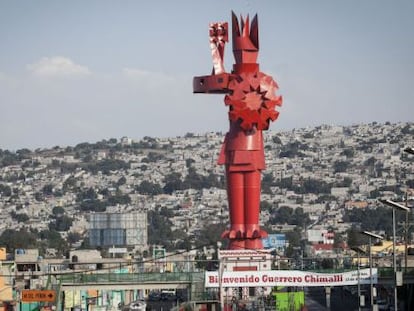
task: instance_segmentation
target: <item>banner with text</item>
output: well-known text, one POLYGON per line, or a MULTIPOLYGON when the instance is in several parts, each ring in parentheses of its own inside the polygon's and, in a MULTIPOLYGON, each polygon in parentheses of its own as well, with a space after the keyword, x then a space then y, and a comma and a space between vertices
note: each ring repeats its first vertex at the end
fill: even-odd
MULTIPOLYGON (((206 271, 205 278, 205 287, 255 287, 259 286, 263 287, 284 286, 338 286, 364 284, 370 284, 370 269, 362 269, 339 273, 316 273, 307 271, 293 270, 277 270, 265 271, 237 272, 223 271, 220 285, 218 271, 206 271)), ((372 283, 375 284, 378 282, 377 268, 372 268, 372 283)))

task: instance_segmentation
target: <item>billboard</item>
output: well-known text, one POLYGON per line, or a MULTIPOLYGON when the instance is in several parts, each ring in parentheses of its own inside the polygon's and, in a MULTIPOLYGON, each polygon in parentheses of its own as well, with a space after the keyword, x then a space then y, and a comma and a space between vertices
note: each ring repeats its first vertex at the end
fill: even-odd
MULTIPOLYGON (((338 273, 317 273, 308 271, 292 270, 277 270, 261 271, 237 272, 223 271, 221 278, 221 285, 220 283, 218 271, 206 271, 205 278, 205 287, 263 287, 286 286, 302 286, 306 287, 313 286, 338 286, 364 284, 370 284, 370 268, 338 273)), ((372 268, 372 283, 375 284, 378 282, 377 268, 372 268)))
POLYGON ((275 249, 280 251, 284 251, 286 247, 286 235, 284 234, 269 234, 268 237, 262 239, 264 249, 275 249))

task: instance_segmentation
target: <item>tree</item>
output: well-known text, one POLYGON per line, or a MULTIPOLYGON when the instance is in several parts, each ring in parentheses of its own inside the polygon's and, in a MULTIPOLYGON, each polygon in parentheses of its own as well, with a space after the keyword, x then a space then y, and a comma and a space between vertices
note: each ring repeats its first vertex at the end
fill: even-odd
POLYGON ((135 188, 138 193, 145 195, 155 195, 162 194, 163 192, 163 190, 160 185, 144 180, 137 186, 135 188))
MULTIPOLYGON (((226 224, 222 223, 206 223, 198 233, 196 234, 194 243, 197 248, 205 246, 214 246, 218 243, 216 242, 222 240, 221 235, 225 230, 226 228, 226 224)), ((225 244, 222 248, 226 248, 225 244)))
POLYGON ((299 207, 297 207, 294 211, 292 216, 289 222, 292 224, 302 227, 304 227, 309 224, 310 224, 310 221, 309 214, 304 212, 303 208, 299 207))
POLYGON ((123 176, 119 178, 116 184, 118 186, 120 186, 126 184, 126 178, 123 176))
POLYGON ((82 238, 82 237, 79 233, 75 232, 69 232, 67 236, 67 242, 71 244, 75 243, 81 240, 82 238))
POLYGON ((57 231, 53 230, 44 230, 39 233, 39 237, 42 241, 42 248, 54 248, 58 250, 59 254, 65 254, 69 248, 67 243, 57 231))
POLYGON ((158 208, 148 212, 148 244, 163 245, 167 250, 172 249, 172 233, 171 229, 172 225, 170 218, 163 216, 160 212, 158 208))
POLYGON ((4 245, 8 251, 14 253, 15 249, 19 249, 20 248, 24 249, 31 248, 37 248, 37 235, 33 233, 28 231, 25 228, 17 230, 11 229, 6 229, 0 236, 0 245, 4 245))
POLYGON ((280 137, 275 135, 275 136, 272 137, 272 140, 274 144, 280 144, 281 146, 282 142, 281 140, 280 137))
POLYGON ((180 190, 184 189, 182 180, 181 179, 181 174, 179 173, 174 172, 167 175, 164 178, 164 180, 165 186, 163 187, 164 193, 171 194, 176 190, 180 190))
POLYGON ((84 201, 80 203, 79 208, 82 211, 87 212, 91 211, 98 212, 104 212, 106 209, 107 205, 103 202, 99 200, 90 200, 88 201, 84 201))
POLYGON ((54 222, 50 222, 49 225, 49 229, 52 231, 60 231, 60 232, 64 231, 68 231, 72 225, 73 221, 73 219, 65 215, 60 216, 56 217, 54 222))
MULTIPOLYGON (((389 208, 382 206, 375 208, 370 207, 363 209, 358 208, 354 208, 351 210, 345 210, 344 221, 346 220, 353 223, 359 224, 362 229, 369 231, 379 231, 384 230, 387 235, 392 235, 392 221, 391 212, 389 208)), ((397 216, 397 221, 404 221, 404 215, 399 213, 397 216)))
POLYGON ((205 253, 201 251, 198 251, 196 254, 195 258, 196 266, 199 269, 206 270, 207 264, 207 257, 205 253))
POLYGON ((0 184, 0 195, 3 196, 8 197, 12 195, 12 189, 7 185, 0 184))
POLYGON ((52 214, 56 217, 63 215, 65 211, 63 208, 64 207, 59 206, 55 206, 52 210, 52 214))
POLYGON ((343 236, 337 232, 335 232, 334 237, 334 242, 333 246, 335 250, 337 250, 343 247, 343 245, 345 242, 345 240, 343 236))
POLYGON ((20 223, 20 222, 24 222, 23 223, 29 220, 30 219, 26 213, 17 213, 14 211, 13 210, 10 214, 13 219, 20 223))
POLYGON ((53 195, 53 185, 51 184, 47 184, 43 186, 42 191, 44 195, 53 195))
POLYGON ((357 247, 361 245, 362 245, 361 235, 358 230, 354 227, 351 227, 351 228, 347 230, 347 243, 351 248, 353 247, 357 247))
POLYGON ((309 178, 304 180, 301 187, 296 188, 295 192, 304 194, 305 193, 310 193, 319 194, 321 193, 330 194, 332 185, 322 180, 309 178))
POLYGON ((342 172, 346 172, 349 166, 349 162, 345 161, 335 161, 333 165, 334 171, 335 173, 342 172))
POLYGON ((89 200, 95 200, 97 199, 97 195, 95 191, 91 186, 90 188, 85 191, 79 192, 77 195, 77 201, 79 202, 89 200))
POLYGON ((195 164, 195 160, 191 158, 187 158, 186 161, 186 167, 189 168, 191 167, 194 162, 195 164))
POLYGON ((286 238, 289 244, 289 245, 286 250, 286 255, 287 257, 291 257, 294 255, 295 251, 295 249, 299 248, 301 245, 301 232, 300 228, 296 227, 295 228, 295 229, 286 233, 286 238))
POLYGON ((332 258, 323 258, 320 264, 323 270, 324 269, 333 269, 334 267, 334 259, 332 258))
POLYGON ((262 201, 260 204, 260 210, 264 211, 268 211, 270 213, 272 212, 273 206, 272 204, 267 201, 262 201))
POLYGON ((262 189, 263 193, 270 194, 272 194, 271 187, 275 185, 273 175, 272 173, 266 173, 263 175, 262 182, 262 189))
POLYGON ((286 177, 281 179, 280 181, 276 182, 276 184, 275 185, 283 189, 293 190, 293 178, 291 175, 290 177, 286 177))
POLYGON ((274 210, 274 211, 270 220, 270 221, 272 225, 277 224, 284 224, 289 223, 290 220, 293 212, 293 209, 287 206, 282 206, 274 210))
POLYGON ((131 199, 129 195, 127 194, 123 194, 119 191, 117 191, 115 195, 111 196, 107 199, 107 203, 109 206, 122 205, 126 205, 131 203, 131 199))
POLYGON ((355 153, 353 148, 348 148, 344 149, 341 153, 341 155, 343 155, 347 157, 348 158, 352 158, 354 157, 354 153, 355 153))

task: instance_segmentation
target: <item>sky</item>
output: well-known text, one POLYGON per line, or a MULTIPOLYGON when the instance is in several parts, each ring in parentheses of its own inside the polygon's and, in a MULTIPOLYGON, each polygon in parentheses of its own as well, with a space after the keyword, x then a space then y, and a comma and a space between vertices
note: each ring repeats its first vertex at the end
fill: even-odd
MULTIPOLYGON (((226 132, 228 128, 228 116, 222 95, 192 94, 192 80, 194 76, 208 75, 213 70, 208 40, 208 26, 210 22, 230 22, 232 9, 238 16, 258 13, 260 47, 259 60, 261 71, 272 76, 280 84, 278 93, 284 96, 279 118, 269 129, 276 132, 325 124, 334 125, 346 125, 375 122, 413 122, 414 111, 414 0, 358 0, 336 1, 330 0, 296 1, 198 0, 104 1, 81 0, 63 1, 41 0, 36 1, 0 0, 0 149, 12 150, 72 146, 84 142, 96 142, 105 139, 127 137, 139 139, 145 136, 158 137, 183 136, 187 133, 226 132)), ((230 41, 226 46, 225 67, 229 72, 234 62, 230 41)))

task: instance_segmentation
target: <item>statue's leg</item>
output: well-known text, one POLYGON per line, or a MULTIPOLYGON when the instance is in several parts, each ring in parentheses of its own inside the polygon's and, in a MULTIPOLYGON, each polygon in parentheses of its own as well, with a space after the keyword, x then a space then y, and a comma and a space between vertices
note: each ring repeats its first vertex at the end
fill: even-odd
POLYGON ((230 239, 237 239, 244 238, 245 233, 244 204, 244 180, 242 172, 229 172, 227 169, 227 187, 229 208, 230 218, 230 223, 231 225, 228 237, 230 239))
POLYGON ((257 170, 258 171, 244 172, 245 191, 244 194, 244 218, 245 222, 246 238, 261 238, 261 233, 259 225, 260 207, 261 181, 261 172, 257 170))
POLYGON ((260 229, 259 223, 260 211, 260 203, 261 181, 261 171, 253 171, 251 172, 246 172, 245 179, 245 205, 244 209, 245 217, 246 239, 245 244, 245 249, 263 249, 262 238, 267 237, 267 233, 260 229))

